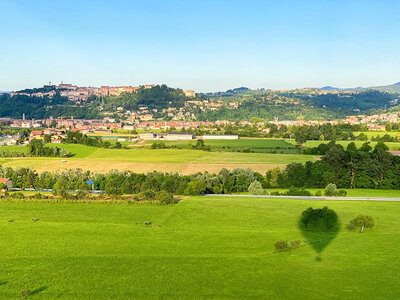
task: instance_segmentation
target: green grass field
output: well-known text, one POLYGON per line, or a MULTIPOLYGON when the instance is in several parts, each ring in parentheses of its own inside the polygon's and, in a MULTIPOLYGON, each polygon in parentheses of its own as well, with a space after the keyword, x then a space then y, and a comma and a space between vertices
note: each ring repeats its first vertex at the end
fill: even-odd
MULTIPOLYGON (((267 139, 244 138, 236 140, 204 140, 205 145, 210 146, 212 151, 225 151, 229 152, 236 151, 242 151, 248 149, 253 152, 260 153, 271 153, 272 150, 275 150, 279 153, 291 154, 295 154, 298 152, 297 149, 286 149, 289 148, 294 148, 295 145, 292 144, 287 141, 280 139, 267 139)), ((188 148, 192 145, 195 145, 196 141, 164 141, 167 145, 172 146, 180 146, 184 148, 188 148)), ((154 141, 147 141, 147 144, 150 146, 154 141)))
MULTIPOLYGON (((38 157, 6 158, 0 158, 0 162, 3 166, 16 167, 30 167, 40 171, 53 171, 65 168, 73 169, 78 168, 86 169, 101 172, 107 172, 113 169, 126 170, 131 170, 140 173, 150 172, 155 170, 169 172, 177 172, 185 174, 190 174, 207 171, 217 173, 223 168, 233 169, 238 167, 243 168, 250 168, 256 171, 263 173, 274 167, 282 167, 287 164, 293 162, 299 162, 314 161, 317 157, 307 155, 289 154, 249 153, 227 152, 210 152, 197 150, 181 149, 163 149, 155 150, 146 148, 118 149, 110 149, 91 147, 83 145, 69 144, 51 144, 51 146, 56 146, 65 149, 74 155, 68 159, 38 157), (63 160, 68 162, 60 162, 63 160)), ((2 150, 16 151, 15 149, 22 151, 26 151, 26 147, 16 146, 3 146, 2 150)))
POLYGON ((87 204, 0 203, 0 299, 20 299, 22 291, 30 289, 30 299, 161 299, 201 299, 397 299, 400 292, 398 245, 400 241, 400 207, 398 203, 376 202, 334 201, 330 202, 274 199, 193 197, 171 206, 145 205, 87 204), (322 207, 326 205, 335 210, 341 221, 341 230, 336 238, 320 253, 321 261, 316 260, 318 255, 309 244, 288 252, 275 253, 273 244, 278 240, 304 239, 297 226, 298 215, 308 207, 322 207), (375 219, 376 227, 363 233, 347 232, 343 227, 352 218, 360 213, 372 215, 375 219), (156 227, 142 225, 146 221, 151 221, 156 227), (32 223, 32 217, 40 220, 32 223))

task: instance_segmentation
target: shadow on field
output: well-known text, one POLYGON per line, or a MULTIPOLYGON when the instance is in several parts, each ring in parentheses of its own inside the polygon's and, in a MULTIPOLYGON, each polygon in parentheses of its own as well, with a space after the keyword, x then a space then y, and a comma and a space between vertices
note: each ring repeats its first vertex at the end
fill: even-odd
POLYGON ((321 261, 322 259, 320 256, 323 250, 335 239, 338 234, 340 230, 340 223, 339 219, 337 215, 333 210, 329 210, 327 206, 322 209, 315 209, 310 208, 303 212, 298 221, 298 226, 304 237, 310 246, 317 252, 317 256, 316 261, 321 261))
POLYGON ((47 286, 42 286, 44 287, 41 287, 31 291, 29 294, 29 296, 32 296, 37 294, 47 289, 47 286))
POLYGON ((6 281, 0 281, 0 286, 6 285, 8 282, 6 281))

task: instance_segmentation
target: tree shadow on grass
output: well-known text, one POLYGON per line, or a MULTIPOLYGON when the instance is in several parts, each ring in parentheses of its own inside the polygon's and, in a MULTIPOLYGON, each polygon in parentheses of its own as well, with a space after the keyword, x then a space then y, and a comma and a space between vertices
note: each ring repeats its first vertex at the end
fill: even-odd
POLYGON ((31 291, 29 294, 29 296, 32 296, 37 294, 47 289, 47 286, 42 286, 44 287, 41 287, 31 291))
POLYGON ((8 282, 6 281, 0 281, 0 286, 6 285, 8 282))

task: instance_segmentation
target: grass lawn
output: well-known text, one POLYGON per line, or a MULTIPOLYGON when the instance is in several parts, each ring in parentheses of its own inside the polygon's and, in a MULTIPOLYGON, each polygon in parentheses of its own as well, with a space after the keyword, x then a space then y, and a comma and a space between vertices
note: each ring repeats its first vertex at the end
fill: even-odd
POLYGON ((400 241, 400 207, 398 203, 382 202, 332 202, 274 199, 193 197, 171 206, 93 204, 0 203, 0 297, 6 299, 20 299, 22 291, 29 289, 32 293, 31 299, 153 299, 168 298, 191 299, 233 299, 244 298, 275 299, 396 299, 400 292, 398 245, 400 241), (302 211, 308 207, 322 207, 326 205, 336 211, 342 223, 339 235, 320 253, 321 261, 315 260, 318 255, 309 244, 288 252, 274 253, 274 243, 281 239, 287 240, 304 239, 297 226, 297 220, 302 211), (347 232, 343 227, 351 218, 361 213, 375 217, 376 227, 363 233, 347 232), (142 225, 146 221, 151 221, 156 227, 142 225), (31 218, 39 219, 35 224, 31 218))
MULTIPOLYGON (((234 151, 242 151, 246 149, 249 149, 254 152, 261 153, 270 153, 274 149, 279 153, 283 152, 284 153, 296 154, 298 150, 296 149, 284 149, 289 147, 293 148, 295 146, 287 141, 282 139, 250 138, 243 138, 236 140, 204 140, 205 145, 211 146, 211 151, 225 151, 229 152, 234 151)), ((173 145, 187 148, 196 143, 196 139, 191 141, 163 141, 169 146, 173 145)), ((151 145, 154 141, 147 141, 146 144, 151 145)))
MULTIPOLYGON (((72 157, 77 158, 84 158, 90 155, 99 150, 99 148, 95 147, 85 146, 87 145, 73 144, 46 144, 46 146, 51 147, 57 147, 65 150, 73 155, 72 157)), ((28 151, 28 147, 26 146, 0 146, 0 151, 5 151, 20 152, 27 153, 28 151)))

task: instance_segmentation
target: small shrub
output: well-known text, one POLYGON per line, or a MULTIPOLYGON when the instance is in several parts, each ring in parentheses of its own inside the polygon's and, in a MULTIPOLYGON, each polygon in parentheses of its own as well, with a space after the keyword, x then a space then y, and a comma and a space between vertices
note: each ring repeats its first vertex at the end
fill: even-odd
POLYGON ((145 226, 149 226, 153 223, 150 221, 145 221, 144 224, 145 226))
POLYGON ((324 192, 325 196, 335 196, 336 194, 336 192, 337 188, 335 184, 331 183, 327 185, 324 192))
POLYGON ((322 192, 323 191, 319 190, 315 192, 315 196, 322 196, 322 192))
POLYGON ((89 196, 89 192, 86 190, 79 190, 77 194, 76 193, 76 198, 79 199, 83 199, 88 197, 89 196))
POLYGON ((342 189, 341 189, 337 191, 336 194, 338 196, 344 197, 347 196, 347 191, 346 191, 342 189))
POLYGON ((160 201, 160 204, 169 204, 174 203, 174 201, 173 194, 165 191, 160 191, 155 194, 155 199, 160 201))
POLYGON ((261 183, 256 180, 249 185, 248 190, 250 194, 255 195, 262 195, 264 191, 262 187, 261 183))
POLYGON ((42 199, 42 194, 40 193, 38 193, 34 195, 34 198, 37 199, 42 199))
POLYGON ((287 241, 280 240, 276 242, 274 246, 275 246, 276 251, 284 251, 290 249, 290 245, 288 241, 287 241))
POLYGON ((153 200, 155 199, 155 195, 156 195, 154 191, 150 190, 146 190, 144 191, 143 191, 139 193, 139 197, 144 200, 153 200))
POLYGON ((302 187, 300 188, 294 187, 290 187, 288 191, 284 194, 286 195, 293 196, 312 196, 312 193, 308 191, 302 187))
POLYGON ((300 245, 301 241, 299 240, 294 240, 290 242, 290 248, 293 249, 298 248, 300 245))
POLYGON ((27 290, 22 291, 21 296, 23 299, 28 298, 26 297, 30 296, 31 292, 29 289, 25 289, 27 290))
POLYGON ((21 192, 16 192, 10 195, 12 196, 12 197, 16 199, 24 199, 25 197, 23 193, 21 192))

